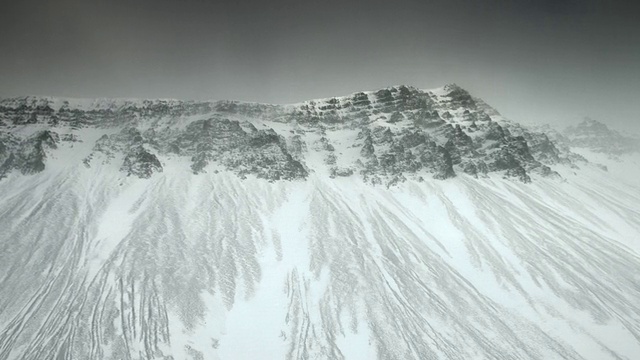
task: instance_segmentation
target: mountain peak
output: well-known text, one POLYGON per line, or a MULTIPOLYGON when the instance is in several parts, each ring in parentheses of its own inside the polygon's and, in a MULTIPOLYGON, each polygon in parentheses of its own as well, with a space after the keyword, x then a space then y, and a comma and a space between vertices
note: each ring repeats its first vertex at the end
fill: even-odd
POLYGON ((614 155, 618 155, 640 151, 640 141, 635 138, 625 136, 616 131, 611 129, 603 123, 589 117, 585 117, 578 125, 566 127, 564 134, 569 140, 572 145, 576 147, 586 148, 596 152, 614 155))
POLYGON ((578 127, 587 128, 593 128, 598 129, 604 131, 612 131, 603 123, 592 118, 588 117, 584 117, 582 121, 577 125, 578 127))
POLYGON ((458 90, 464 90, 464 89, 455 83, 449 83, 444 86, 444 90, 445 89, 449 91, 458 90))
POLYGON ((571 134, 575 136, 591 136, 597 134, 607 136, 612 136, 619 135, 615 130, 611 130, 608 126, 601 122, 592 118, 588 117, 584 117, 582 121, 575 125, 567 127, 565 131, 566 133, 571 134))

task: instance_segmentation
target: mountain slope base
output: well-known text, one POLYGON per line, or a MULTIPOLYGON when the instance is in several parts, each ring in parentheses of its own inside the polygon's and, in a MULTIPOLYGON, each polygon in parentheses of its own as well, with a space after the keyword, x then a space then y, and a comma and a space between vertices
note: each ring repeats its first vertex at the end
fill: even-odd
POLYGON ((166 161, 163 172, 144 179, 125 177, 107 166, 50 168, 31 176, 11 174, 0 183, 0 193, 5 194, 0 206, 0 303, 0 359, 120 359, 311 358, 530 359, 556 358, 577 359, 632 358, 640 352, 640 194, 638 187, 617 184, 594 170, 563 181, 539 177, 530 185, 491 176, 478 180, 464 175, 445 181, 407 181, 393 188, 366 185, 359 179, 310 175, 306 181, 270 182, 250 176, 243 180, 229 172, 191 174, 185 163, 166 161))

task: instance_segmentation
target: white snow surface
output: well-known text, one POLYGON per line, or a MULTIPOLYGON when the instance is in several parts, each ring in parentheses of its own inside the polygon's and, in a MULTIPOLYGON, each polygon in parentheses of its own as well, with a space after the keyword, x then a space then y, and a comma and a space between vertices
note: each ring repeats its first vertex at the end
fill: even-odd
MULTIPOLYGON (((609 170, 586 164, 579 168, 553 167, 563 178, 546 178, 532 173, 533 183, 525 184, 493 174, 478 180, 458 172, 456 179, 420 181, 414 177, 389 188, 365 183, 357 176, 331 178, 319 141, 324 135, 339 154, 337 166, 349 166, 358 158, 357 129, 341 128, 301 132, 311 150, 301 155, 311 174, 304 180, 270 182, 250 175, 245 180, 210 163, 203 173, 193 174, 185 157, 160 155, 163 170, 144 180, 119 172, 119 161, 82 163, 99 137, 120 131, 112 128, 55 129, 61 134, 75 133, 83 142, 63 143, 48 152, 45 171, 32 175, 10 174, 0 181, 0 359, 595 359, 637 359, 640 352, 640 165, 637 155, 613 159, 578 149, 583 156, 609 170)), ((146 100, 76 100, 29 98, 18 101, 42 101, 86 109, 144 105, 146 100)), ((292 124, 233 115, 232 120, 249 121, 260 130, 268 126, 283 136, 292 132, 292 124)), ((181 127, 206 115, 158 120, 146 126, 181 127)), ((430 91, 436 98, 448 93, 444 88, 430 91)), ((35 133, 33 125, 13 130, 35 133)), ((507 121, 492 113, 494 121, 507 121)))
POLYGON ((250 177, 244 180, 226 172, 192 175, 178 158, 164 162, 164 171, 144 180, 125 176, 108 167, 52 166, 33 176, 11 175, 0 183, 0 357, 4 359, 92 358, 101 359, 278 359, 397 359, 490 359, 635 359, 640 350, 640 188, 618 180, 606 172, 586 169, 574 174, 564 174, 565 181, 537 178, 529 185, 493 177, 477 180, 463 175, 446 181, 406 182, 390 189, 365 184, 355 177, 333 179, 314 173, 305 181, 268 182, 250 177))

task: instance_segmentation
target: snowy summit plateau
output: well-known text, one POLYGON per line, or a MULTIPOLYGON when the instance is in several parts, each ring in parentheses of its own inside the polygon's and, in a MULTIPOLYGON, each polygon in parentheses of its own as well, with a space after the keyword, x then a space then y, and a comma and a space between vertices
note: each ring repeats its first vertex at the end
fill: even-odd
POLYGON ((0 100, 0 359, 637 359, 640 352, 640 141, 590 118, 565 130, 516 123, 455 84, 431 90, 400 86, 287 105, 218 101, 99 99, 91 100, 48 97, 20 97, 0 100))

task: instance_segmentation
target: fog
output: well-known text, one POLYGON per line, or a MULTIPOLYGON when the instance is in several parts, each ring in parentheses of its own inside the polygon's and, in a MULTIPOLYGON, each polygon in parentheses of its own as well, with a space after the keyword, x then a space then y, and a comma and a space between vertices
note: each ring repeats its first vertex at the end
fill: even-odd
POLYGON ((469 3, 462 1, 337 1, 313 2, 279 1, 210 2, 204 1, 128 1, 68 0, 53 2, 39 0, 7 3, 0 16, 0 42, 4 51, 0 59, 0 97, 29 95, 201 99, 232 99, 283 104, 400 84, 431 88, 454 82, 485 100, 511 119, 525 123, 548 123, 564 126, 588 116, 618 129, 640 132, 640 103, 635 100, 640 92, 640 25, 631 17, 635 9, 633 3, 596 1, 489 1, 469 3))

